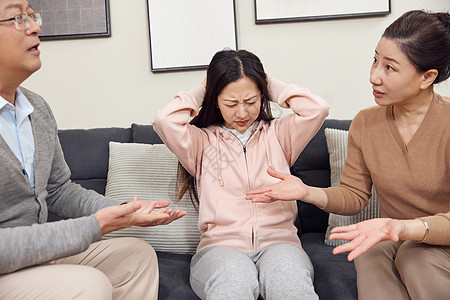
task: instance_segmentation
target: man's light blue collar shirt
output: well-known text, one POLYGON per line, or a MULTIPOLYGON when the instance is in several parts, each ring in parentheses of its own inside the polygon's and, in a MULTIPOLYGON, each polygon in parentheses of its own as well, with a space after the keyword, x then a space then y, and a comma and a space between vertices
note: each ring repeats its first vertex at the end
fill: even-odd
POLYGON ((17 88, 15 101, 15 105, 13 105, 0 96, 0 132, 1 136, 15 155, 22 166, 24 172, 28 177, 31 185, 34 189, 34 152, 35 152, 33 135, 30 116, 34 109, 33 107, 23 93, 17 88))

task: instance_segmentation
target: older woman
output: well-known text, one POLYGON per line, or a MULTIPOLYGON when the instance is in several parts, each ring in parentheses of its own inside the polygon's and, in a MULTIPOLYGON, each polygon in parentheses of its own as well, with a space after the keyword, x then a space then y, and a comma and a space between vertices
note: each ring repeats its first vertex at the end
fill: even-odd
POLYGON ((450 17, 448 13, 429 13, 422 11, 411 11, 404 14, 386 29, 376 48, 370 78, 377 106, 362 110, 353 120, 349 134, 348 154, 340 185, 336 187, 321 189, 306 186, 296 177, 270 169, 269 174, 283 181, 276 184, 249 192, 247 198, 257 202, 270 202, 274 200, 300 200, 311 203, 329 212, 352 215, 359 212, 366 206, 371 195, 372 184, 376 187, 382 218, 362 222, 357 224, 333 229, 331 238, 351 241, 334 249, 334 254, 349 251, 348 260, 356 260, 359 299, 448 299, 450 288, 450 179, 450 102, 434 92, 434 85, 447 79, 450 74, 450 17))

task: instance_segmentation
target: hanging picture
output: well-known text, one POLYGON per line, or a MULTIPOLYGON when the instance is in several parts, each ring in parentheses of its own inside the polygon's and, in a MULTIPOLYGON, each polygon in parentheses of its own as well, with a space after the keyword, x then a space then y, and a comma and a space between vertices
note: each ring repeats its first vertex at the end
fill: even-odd
POLYGON ((237 42, 235 16, 235 0, 191 0, 187 1, 173 0, 147 0, 148 8, 151 71, 155 72, 206 68, 215 52, 227 48, 237 50, 237 42))
POLYGON ((43 40, 69 39, 80 38, 105 37, 111 36, 110 30, 109 9, 109 0, 58 0, 54 1, 42 0, 28 0, 34 11, 40 13, 43 21, 43 24, 41 28, 40 39, 43 40))
POLYGON ((391 10, 390 5, 390 0, 302 0, 255 0, 255 22, 258 24, 267 23, 284 22, 301 21, 322 19, 373 16, 390 14, 391 10))

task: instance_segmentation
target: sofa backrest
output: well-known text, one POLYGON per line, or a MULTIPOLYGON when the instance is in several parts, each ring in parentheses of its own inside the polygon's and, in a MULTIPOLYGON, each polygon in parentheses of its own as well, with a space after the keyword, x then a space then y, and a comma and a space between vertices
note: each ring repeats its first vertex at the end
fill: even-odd
POLYGON ((71 171, 71 180, 88 189, 92 189, 101 194, 105 194, 106 181, 108 169, 109 149, 109 142, 113 141, 117 142, 128 143, 132 141, 132 128, 97 128, 93 129, 77 129, 59 130, 58 134, 65 159, 71 171))
MULTIPOLYGON (((153 129, 152 125, 144 125, 132 124, 130 128, 104 128, 59 130, 59 137, 66 161, 72 173, 71 179, 86 188, 92 189, 101 194, 105 193, 106 182, 108 170, 109 146, 110 141, 125 143, 132 143, 161 144, 162 141, 153 129)), ((305 148, 291 168, 291 173, 302 179, 306 184, 319 187, 330 187, 330 170, 327 145, 324 133, 325 128, 334 128, 348 130, 351 120, 343 120, 327 119, 315 136, 305 148)), ((298 201, 299 214, 296 223, 299 233, 310 232, 325 232, 328 224, 328 214, 312 205, 298 201)))
POLYGON ((66 161, 71 171, 71 180, 88 189, 92 189, 101 194, 105 194, 106 181, 108 170, 109 148, 109 141, 124 143, 138 143, 161 144, 162 141, 153 129, 152 125, 144 125, 132 124, 131 128, 104 128, 59 130, 59 138, 66 161))

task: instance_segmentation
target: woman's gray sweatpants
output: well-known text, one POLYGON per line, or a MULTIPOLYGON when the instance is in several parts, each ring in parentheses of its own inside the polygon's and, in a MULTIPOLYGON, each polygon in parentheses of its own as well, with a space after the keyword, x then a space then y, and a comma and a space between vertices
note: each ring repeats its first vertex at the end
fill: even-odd
POLYGON ((267 300, 310 299, 319 299, 313 288, 313 266, 307 254, 302 248, 292 244, 284 243, 275 243, 251 253, 247 253, 225 246, 212 246, 202 249, 192 257, 190 282, 193 289, 200 298, 209 300, 216 299, 237 299, 241 300, 262 298, 267 300))

